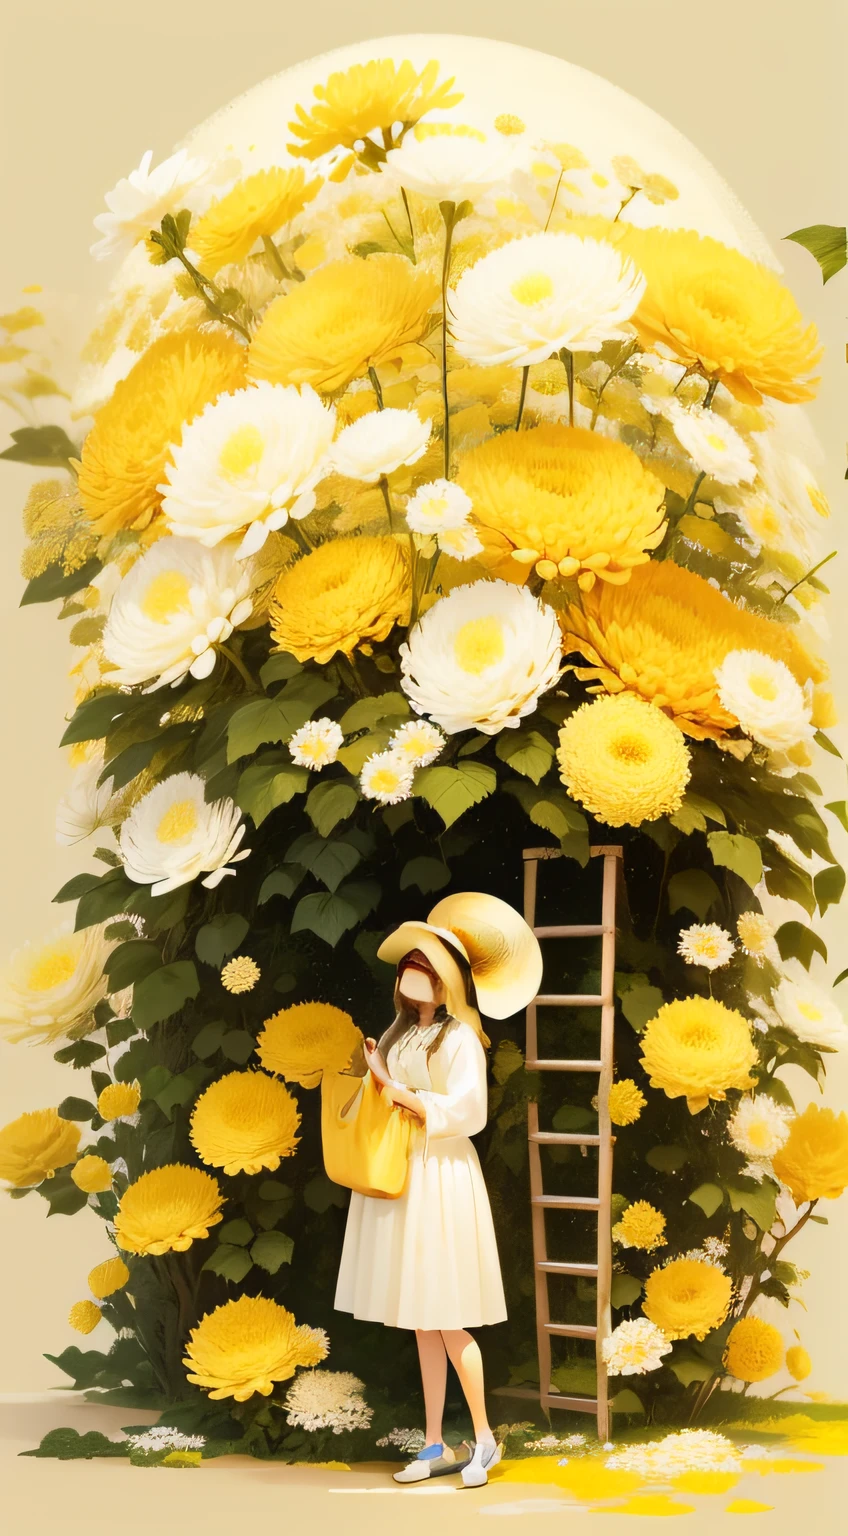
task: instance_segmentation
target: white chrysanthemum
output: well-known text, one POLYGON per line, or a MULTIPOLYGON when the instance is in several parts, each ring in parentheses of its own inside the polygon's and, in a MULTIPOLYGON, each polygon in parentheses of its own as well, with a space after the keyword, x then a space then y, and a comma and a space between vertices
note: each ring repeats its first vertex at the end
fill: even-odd
POLYGON ((728 1122, 727 1131, 733 1146, 754 1164, 768 1163, 786 1142, 794 1115, 789 1107, 778 1103, 767 1094, 760 1094, 755 1097, 745 1096, 741 1098, 728 1122))
POLYGON ((112 779, 108 776, 102 783, 98 782, 104 766, 102 750, 83 761, 75 770, 69 787, 56 808, 56 842, 61 846, 71 846, 82 841, 99 829, 115 824, 119 815, 119 803, 113 795, 112 779))
POLYGON ((389 750, 399 756, 415 768, 428 766, 438 757, 447 739, 437 727, 424 720, 408 721, 393 733, 389 742, 389 750))
POLYGON ((751 535, 759 544, 793 556, 805 566, 812 564, 818 556, 821 535, 830 513, 828 504, 814 476, 804 461, 787 446, 787 423, 781 418, 777 430, 752 435, 751 442, 758 471, 753 497, 746 499, 736 511, 751 535))
POLYGON ((475 558, 483 552, 484 546, 473 526, 469 523, 457 528, 445 529, 437 535, 437 543, 439 550, 455 559, 463 561, 475 558))
POLYGON ((299 520, 314 509, 316 484, 329 467, 327 459, 335 428, 335 408, 325 405, 311 386, 285 386, 262 381, 213 400, 183 431, 181 445, 171 448, 173 463, 166 468, 162 508, 171 532, 211 547, 245 529, 237 554, 241 559, 258 551, 271 531, 283 527, 290 516, 299 520))
POLYGON ((344 740, 344 734, 339 724, 327 716, 307 722, 291 736, 288 745, 292 757, 296 765, 318 770, 335 762, 344 740))
POLYGON ((735 944, 730 934, 718 924, 694 924, 679 933, 678 953, 687 964, 702 966, 711 972, 728 964, 735 953, 735 944))
POLYGON ((784 976, 772 992, 772 1002, 782 1025, 802 1042, 833 1050, 843 1049, 848 1043, 848 1028, 839 1007, 832 997, 814 982, 798 960, 790 960, 785 963, 784 976))
POLYGON ((118 253, 127 253, 138 242, 159 226, 164 215, 190 207, 197 212, 206 200, 196 195, 231 174, 232 166, 226 162, 211 163, 190 155, 186 149, 181 149, 151 170, 153 150, 145 152, 138 168, 117 183, 105 197, 108 212, 96 216, 93 222, 103 237, 91 247, 91 254, 101 260, 118 253))
POLYGON ((433 605, 408 634, 408 641, 401 646, 402 686, 417 712, 429 716, 449 734, 473 728, 491 736, 506 727, 513 728, 535 708, 541 694, 555 685, 561 671, 561 638, 555 611, 535 598, 529 590, 501 580, 483 580, 456 588, 433 605))
POLYGON ((752 455, 742 435, 714 411, 696 404, 685 406, 673 396, 661 402, 661 413, 668 421, 678 441, 692 460, 697 469, 723 485, 734 486, 751 483, 757 473, 752 455))
POLYGON ((430 440, 431 424, 423 421, 414 408, 402 409, 390 408, 367 413, 342 430, 332 447, 333 466, 340 475, 374 485, 382 476, 391 473, 402 465, 413 465, 424 453, 430 440))
POLYGON ((374 754, 365 761, 360 776, 360 788, 364 797, 387 805, 396 804, 408 798, 412 792, 414 768, 404 754, 390 750, 374 754))
POLYGON ((811 722, 811 700, 783 661, 754 650, 735 650, 728 653, 715 673, 721 705, 737 718, 743 731, 760 744, 777 751, 786 750, 814 736, 815 730, 811 722))
POLYGON ((737 920, 737 934, 741 945, 745 953, 758 961, 779 959, 779 951, 774 938, 775 930, 774 925, 760 912, 751 911, 740 914, 737 920))
POLYGON ((471 499, 461 487, 445 479, 441 478, 419 487, 406 503, 405 512, 408 525, 412 531, 424 535, 442 535, 444 531, 461 529, 467 525, 472 506, 471 499))
POLYGON ((200 883, 207 888, 215 888, 224 877, 235 873, 228 865, 246 858, 251 850, 238 850, 246 830, 239 811, 231 799, 225 798, 209 803, 204 799, 205 783, 200 776, 186 772, 173 775, 155 786, 135 806, 121 827, 120 850, 126 873, 135 882, 151 885, 153 896, 161 895, 193 880, 202 873, 207 876, 200 883))
POLYGON ((726 1436, 707 1430, 684 1430, 670 1434, 659 1441, 630 1446, 608 1457, 605 1464, 609 1468, 633 1472, 652 1481, 665 1481, 682 1473, 700 1471, 741 1473, 743 1448, 734 1444, 726 1436))
POLYGON ((47 940, 39 944, 28 943, 12 955, 0 981, 0 1024, 11 1032, 12 1041, 28 1038, 52 1041, 89 1019, 96 1005, 107 996, 107 983, 103 973, 106 961, 115 943, 105 939, 103 926, 96 925, 74 932, 67 926, 61 927, 47 940))
POLYGON ((364 1383, 352 1373, 314 1369, 300 1372, 288 1391, 284 1402, 288 1424, 301 1427, 311 1432, 329 1428, 336 1434, 370 1427, 374 1411, 363 1401, 364 1383))
POLYGON ((451 331, 457 351, 473 362, 485 365, 509 364, 520 367, 544 361, 561 349, 596 351, 608 340, 620 338, 644 291, 645 281, 632 262, 610 243, 562 233, 538 233, 511 241, 482 257, 463 273, 450 299, 451 331))
POLYGON ((634 1320, 621 1322, 602 1343, 603 1358, 609 1375, 641 1375, 660 1368, 663 1362, 662 1357, 672 1351, 672 1344, 658 1327, 646 1318, 641 1317, 634 1320))
POLYGON ((472 201, 495 185, 509 180, 518 163, 517 142, 497 133, 489 137, 480 130, 462 124, 421 124, 404 138, 402 145, 388 153, 382 174, 404 189, 440 201, 472 201))
POLYGON ((150 682, 147 692, 168 684, 177 685, 189 673, 196 678, 208 677, 216 663, 216 644, 226 642, 233 630, 252 612, 250 567, 237 560, 229 547, 208 550, 192 539, 165 538, 158 540, 130 570, 114 598, 103 636, 103 653, 115 669, 107 674, 110 682, 129 685, 150 682))

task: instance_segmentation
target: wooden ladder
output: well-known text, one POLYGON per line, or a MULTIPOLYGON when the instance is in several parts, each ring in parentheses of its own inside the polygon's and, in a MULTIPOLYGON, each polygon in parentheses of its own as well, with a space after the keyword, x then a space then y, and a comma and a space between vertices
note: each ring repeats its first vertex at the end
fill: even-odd
POLYGON ((597 1134, 563 1133, 540 1130, 537 1103, 528 1104, 529 1166, 540 1387, 539 1398, 543 1409, 559 1408, 596 1414, 598 1439, 609 1440, 610 1418, 606 1369, 601 1348, 611 1329, 610 1299, 612 1262, 611 1239, 611 1208, 613 1143, 608 1103, 613 1070, 616 899, 619 867, 623 852, 620 846, 592 846, 590 856, 603 859, 601 922, 558 926, 536 926, 538 862, 563 856, 557 848, 524 849, 524 917, 539 939, 601 937, 602 943, 600 994, 539 994, 526 1010, 526 1070, 531 1071, 586 1072, 599 1074, 597 1134), (566 1008, 596 1007, 601 1009, 599 1059, 538 1059, 537 1014, 538 1006, 566 1008), (547 1195, 542 1182, 541 1148, 546 1145, 598 1147, 598 1185, 596 1196, 547 1195), (598 1225, 596 1262, 559 1262, 548 1259, 545 1217, 546 1210, 575 1210, 597 1212, 598 1225), (551 1383, 551 1336, 595 1341, 597 1381, 596 1397, 560 1394, 551 1383), (551 1321, 548 1286, 549 1275, 593 1277, 597 1288, 595 1326, 551 1321))

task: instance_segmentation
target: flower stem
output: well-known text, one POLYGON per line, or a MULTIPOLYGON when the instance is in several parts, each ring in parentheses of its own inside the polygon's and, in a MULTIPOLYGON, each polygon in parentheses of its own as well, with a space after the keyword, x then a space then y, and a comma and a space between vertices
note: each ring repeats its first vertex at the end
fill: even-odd
POLYGON ((394 515, 386 474, 380 476, 379 483, 388 515, 389 527, 391 533, 395 532, 394 515))
POLYGON ((561 168, 557 181, 555 189, 543 232, 547 232, 554 212, 560 187, 562 182, 564 172, 561 168))
POLYGON ((255 693, 259 691, 255 682, 238 655, 225 644, 219 642, 216 648, 236 670, 243 680, 248 691, 255 693))
POLYGON ((574 366, 573 353, 567 348, 563 347, 560 351, 559 355, 565 369, 569 393, 569 425, 573 427, 574 423, 574 366))
POLYGON ((640 189, 638 188, 632 188, 628 195, 621 204, 612 222, 617 222, 624 210, 634 198, 640 189))
POLYGON ((515 430, 518 431, 521 425, 525 402, 529 372, 529 365, 523 367, 517 415, 515 425, 515 430))
POLYGON ((415 235, 410 206, 407 194, 405 188, 401 187, 401 195, 407 217, 409 227, 412 250, 412 262, 416 265, 415 242, 415 235))
POLYGON ((368 373, 370 381, 374 390, 378 409, 382 411, 384 408, 384 404, 382 390, 376 370, 373 366, 369 366, 368 373))
POLYGON ((716 376, 709 381, 707 389, 702 405, 704 409, 711 408, 713 399, 717 389, 719 381, 716 376))
POLYGON ((447 298, 450 269, 451 249, 456 210, 456 203, 452 201, 444 201, 440 206, 445 226, 445 235, 441 282, 442 314, 442 348, 441 352, 442 372, 442 389, 444 420, 444 477, 450 479, 450 427, 447 373, 447 343, 448 329, 447 298))
POLYGON ((220 293, 216 285, 202 274, 188 259, 182 251, 177 251, 176 254, 181 263, 192 279, 198 294, 209 312, 223 324, 232 328, 250 343, 251 335, 247 328, 224 310, 219 303, 220 293))
POLYGON ((700 472, 696 478, 683 509, 681 517, 687 515, 693 508, 695 504, 698 491, 705 477, 705 472, 700 472))
POLYGON ((837 555, 838 551, 834 550, 817 563, 792 585, 783 594, 776 606, 779 608, 794 591, 837 555))

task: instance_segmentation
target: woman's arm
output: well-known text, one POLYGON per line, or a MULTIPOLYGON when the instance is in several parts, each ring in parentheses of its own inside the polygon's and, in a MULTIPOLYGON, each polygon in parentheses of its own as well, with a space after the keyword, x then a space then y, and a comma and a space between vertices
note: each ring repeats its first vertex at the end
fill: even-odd
POLYGON ((423 1122, 424 1114, 419 1095, 413 1090, 391 1078, 385 1061, 374 1040, 369 1038, 365 1040, 363 1047, 366 1062, 373 1076, 389 1103, 401 1106, 423 1122))
POLYGON ((488 1103, 485 1053, 481 1042, 470 1026, 462 1024, 448 1035, 439 1052, 445 1052, 447 1061, 446 1090, 442 1093, 431 1090, 420 1090, 416 1096, 424 1111, 428 1140, 458 1136, 471 1136, 483 1129, 487 1120, 488 1103))

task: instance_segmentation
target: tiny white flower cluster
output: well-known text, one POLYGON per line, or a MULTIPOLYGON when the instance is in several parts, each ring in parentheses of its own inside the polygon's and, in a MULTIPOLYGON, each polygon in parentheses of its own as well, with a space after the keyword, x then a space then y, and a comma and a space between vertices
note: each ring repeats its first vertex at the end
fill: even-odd
POLYGON ((740 1472, 742 1468, 742 1448, 735 1445, 725 1436, 708 1430, 684 1430, 668 1435, 661 1440, 625 1448, 609 1457, 606 1462, 606 1468, 633 1472, 652 1481, 664 1481, 671 1477, 687 1472, 701 1471, 720 1472, 740 1472))
POLYGON ((426 1441, 424 1432, 418 1429, 395 1427, 387 1435, 377 1439, 376 1444, 379 1448, 396 1447, 404 1454, 416 1454, 425 1447, 426 1441))
POLYGON ((335 1434, 369 1428, 374 1411, 363 1400, 364 1383, 352 1373, 313 1369, 302 1372, 290 1387, 285 1400, 288 1424, 312 1431, 330 1429, 335 1434))
POLYGON ((126 1440, 135 1452, 157 1453, 175 1451, 202 1450, 206 1444, 206 1437, 199 1435, 187 1435, 172 1427, 157 1424, 141 1434, 129 1435, 126 1440))

